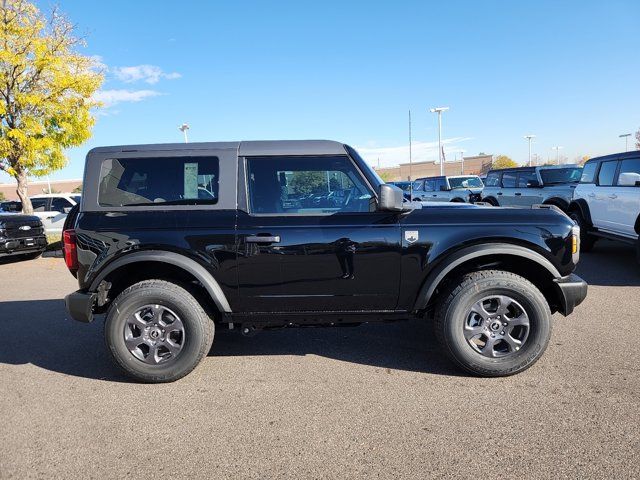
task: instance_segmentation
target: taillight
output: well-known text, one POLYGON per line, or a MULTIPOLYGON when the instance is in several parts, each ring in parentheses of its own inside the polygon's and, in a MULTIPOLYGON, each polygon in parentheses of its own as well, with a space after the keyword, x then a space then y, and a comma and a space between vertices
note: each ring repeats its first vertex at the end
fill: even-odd
POLYGON ((77 271, 78 269, 77 247, 76 242, 76 232, 72 229, 63 231, 63 245, 65 261, 66 265, 70 271, 77 271))

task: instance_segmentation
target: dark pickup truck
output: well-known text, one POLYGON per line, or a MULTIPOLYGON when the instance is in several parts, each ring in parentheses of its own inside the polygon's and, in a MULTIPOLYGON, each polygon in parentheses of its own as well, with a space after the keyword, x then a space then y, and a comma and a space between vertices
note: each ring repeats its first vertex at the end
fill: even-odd
POLYGON ((26 215, 11 213, 5 213, 0 211, 0 258, 20 256, 25 259, 29 259, 36 258, 42 254, 47 246, 47 241, 41 220, 36 216, 26 215))
POLYGON ((551 336, 551 313, 569 314, 586 296, 587 284, 572 273, 579 258, 579 229, 567 216, 553 209, 515 210, 463 204, 424 205, 403 201, 402 189, 384 183, 350 146, 331 141, 245 141, 239 142, 124 146, 92 149, 87 156, 81 205, 69 214, 63 233, 65 261, 79 283, 79 290, 65 297, 70 316, 85 323, 105 312, 105 341, 116 363, 134 378, 149 382, 173 381, 189 373, 211 349, 215 328, 232 328, 246 334, 269 328, 319 325, 337 326, 417 317, 432 322, 445 354, 466 371, 483 376, 503 376, 517 373, 531 366, 544 352, 551 336))

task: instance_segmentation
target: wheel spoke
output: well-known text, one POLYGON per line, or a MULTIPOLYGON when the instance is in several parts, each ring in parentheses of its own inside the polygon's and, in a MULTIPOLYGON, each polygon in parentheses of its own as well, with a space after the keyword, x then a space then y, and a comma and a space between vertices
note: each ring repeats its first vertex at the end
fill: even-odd
POLYGON ((504 341, 508 344, 510 353, 519 350, 522 344, 522 342, 514 338, 509 334, 508 334, 503 337, 504 341))
POLYGON ((496 338, 492 337, 487 337, 486 342, 484 346, 481 351, 481 353, 485 356, 493 358, 496 356, 494 349, 494 347, 496 342, 496 338))
POLYGON ((161 360, 158 356, 158 351, 159 345, 153 345, 149 347, 149 351, 147 356, 145 357, 145 361, 148 363, 152 364, 156 364, 161 360))
POLYGON ((483 301, 479 301, 472 306, 471 311, 476 313, 482 317, 483 321, 487 321, 491 315, 490 314, 485 308, 483 304, 483 301))
POLYGON ((470 340, 477 336, 482 334, 484 331, 484 327, 483 325, 473 326, 465 325, 464 330, 464 335, 467 340, 470 340))
POLYGON ((141 311, 137 311, 130 320, 131 324, 135 325, 142 330, 148 326, 148 323, 143 319, 141 315, 141 311))
POLYGON ((498 297, 494 297, 498 300, 498 306, 496 312, 497 315, 500 315, 505 318, 508 312, 508 308, 513 302, 511 298, 504 296, 496 296, 498 297))
POLYGON ((510 327, 523 326, 529 327, 529 319, 527 315, 523 312, 517 317, 513 318, 509 318, 508 321, 510 327))
POLYGON ((125 338, 125 343, 130 351, 137 349, 139 345, 140 345, 145 343, 142 336, 138 336, 140 337, 131 337, 125 338))
POLYGON ((182 345, 178 344, 175 343, 168 339, 162 344, 169 350, 169 351, 173 357, 174 356, 178 354, 182 348, 182 345))

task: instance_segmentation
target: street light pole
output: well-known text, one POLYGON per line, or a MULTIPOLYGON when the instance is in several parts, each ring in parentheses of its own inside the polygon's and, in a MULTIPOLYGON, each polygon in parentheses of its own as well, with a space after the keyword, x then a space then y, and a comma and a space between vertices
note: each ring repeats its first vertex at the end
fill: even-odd
POLYGON ((531 145, 532 139, 536 137, 536 136, 532 134, 529 134, 523 137, 528 140, 528 151, 529 149, 528 162, 529 166, 532 166, 532 160, 531 145))
POLYGON ((440 163, 440 175, 444 177, 444 161, 442 147, 442 122, 441 120, 442 116, 442 112, 449 110, 449 107, 435 107, 430 109, 430 112, 438 114, 438 147, 440 163))
POLYGON ((563 148, 562 146, 555 146, 551 148, 554 150, 556 150, 556 164, 559 165, 559 150, 563 148))
POLYGON ((188 124, 186 123, 184 123, 177 128, 184 133, 184 142, 187 143, 188 143, 188 137, 187 132, 189 129, 190 128, 188 124))
POLYGON ((625 134, 619 135, 619 138, 625 138, 625 152, 629 151, 628 150, 628 139, 631 135, 631 133, 629 133, 625 134))

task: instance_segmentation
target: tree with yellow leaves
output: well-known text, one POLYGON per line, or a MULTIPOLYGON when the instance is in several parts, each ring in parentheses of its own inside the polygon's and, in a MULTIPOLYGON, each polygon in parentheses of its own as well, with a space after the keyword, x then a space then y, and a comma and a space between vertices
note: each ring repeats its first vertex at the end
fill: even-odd
POLYGON ((518 165, 516 162, 506 155, 498 155, 494 160, 492 164, 492 169, 500 169, 517 167, 518 165))
POLYGON ((90 137, 94 121, 91 109, 100 105, 92 98, 103 82, 102 72, 97 71, 94 59, 77 52, 83 44, 83 40, 75 36, 73 25, 55 10, 47 17, 32 4, 25 0, 0 0, 0 168, 17 180, 17 193, 22 203, 24 213, 32 213, 32 206, 27 193, 28 175, 41 176, 63 167, 67 160, 63 149, 80 145, 90 137))

